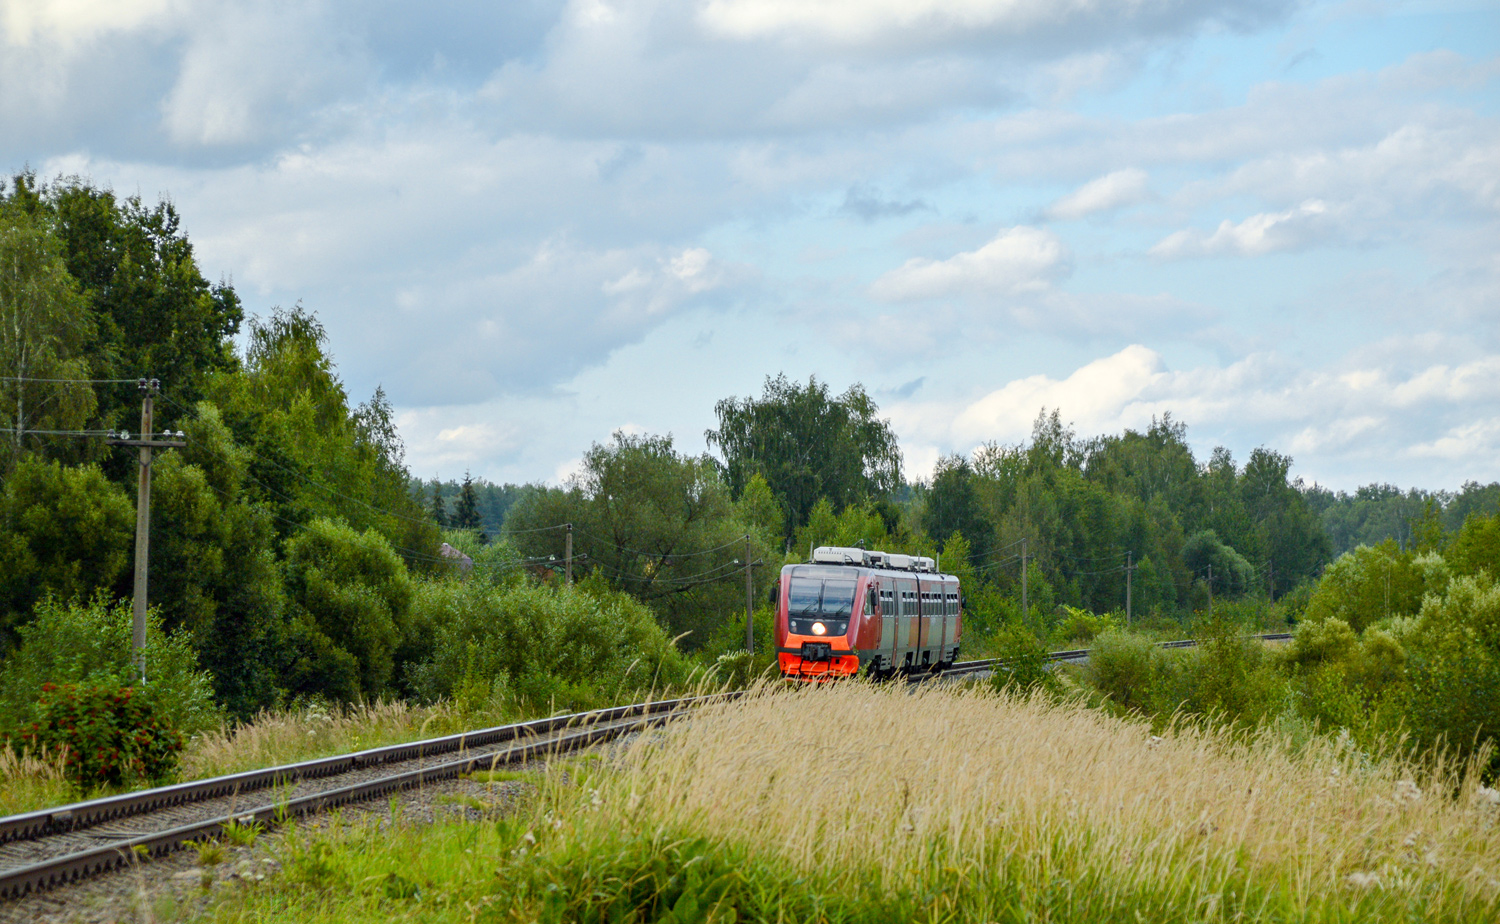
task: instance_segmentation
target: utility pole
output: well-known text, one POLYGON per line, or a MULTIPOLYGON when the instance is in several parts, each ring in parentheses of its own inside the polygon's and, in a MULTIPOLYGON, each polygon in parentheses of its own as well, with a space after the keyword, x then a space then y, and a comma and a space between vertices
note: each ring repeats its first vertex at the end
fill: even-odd
POLYGON ((1127 589, 1126 602, 1127 626, 1131 625, 1132 621, 1132 587, 1133 565, 1133 550, 1127 550, 1127 589))
POLYGON ((565 549, 565 580, 567 585, 571 586, 572 582, 573 564, 573 524, 569 523, 566 526, 565 549))
POLYGON ((1274 603, 1274 559, 1268 556, 1268 598, 1271 603, 1274 603))
POLYGON ((745 538, 745 591, 746 627, 745 646, 747 653, 753 653, 754 642, 753 637, 753 589, 751 537, 747 534, 745 538))
POLYGON ((1208 591, 1208 616, 1212 620, 1213 612, 1212 579, 1213 579, 1211 562, 1208 566, 1208 581, 1207 585, 1208 591))
POLYGON ((139 451, 138 493, 134 572, 133 625, 132 647, 141 682, 146 683, 145 649, 147 626, 151 469, 153 450, 159 448, 180 448, 186 446, 180 431, 174 435, 170 430, 162 435, 177 439, 153 440, 153 399, 160 389, 159 380, 141 378, 137 384, 143 396, 140 439, 130 440, 128 432, 106 441, 108 445, 136 447, 139 451))
POLYGON ((1028 596, 1027 551, 1027 538, 1023 536, 1021 543, 1021 606, 1022 624, 1026 625, 1029 619, 1028 596))

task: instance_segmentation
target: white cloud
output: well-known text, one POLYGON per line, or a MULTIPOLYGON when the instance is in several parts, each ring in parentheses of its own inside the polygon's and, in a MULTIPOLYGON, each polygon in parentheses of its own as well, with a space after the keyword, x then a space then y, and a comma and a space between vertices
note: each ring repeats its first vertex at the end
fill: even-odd
POLYGON ((1175 232, 1154 245, 1150 251, 1151 255, 1167 259, 1225 254, 1251 256, 1296 249, 1326 238, 1330 229, 1330 209, 1322 200, 1310 200, 1284 212, 1256 214, 1237 224, 1225 219, 1211 235, 1194 228, 1175 232))
POLYGON ((1058 408, 1088 432, 1117 423, 1125 407, 1136 401, 1167 374, 1161 355, 1143 346, 1132 345, 1115 354, 1086 364, 1064 379, 1057 380, 1041 374, 1013 381, 963 408, 953 419, 952 431, 959 441, 973 444, 990 439, 1003 438, 1014 439, 1029 432, 1031 425, 1041 407, 1058 408))
POLYGON ((91 41, 106 33, 131 30, 156 22, 189 4, 176 0, 0 0, 0 27, 7 45, 19 48, 48 40, 67 49, 91 41))
POLYGON ((1190 439, 1240 443, 1242 451, 1261 444, 1301 459, 1317 478, 1357 483, 1376 478, 1388 480, 1394 466, 1435 461, 1442 464, 1428 470, 1452 487, 1467 479, 1492 480, 1495 454, 1500 450, 1500 358, 1484 355, 1465 363, 1418 365, 1408 371, 1369 362, 1399 356, 1395 343, 1368 356, 1348 355, 1326 370, 1298 367, 1275 353, 1257 353, 1224 366, 1202 365, 1173 371, 1156 351, 1137 343, 1080 366, 1066 376, 1035 375, 1013 380, 977 398, 965 401, 896 402, 889 410, 904 443, 966 453, 984 441, 1025 442, 1039 409, 1055 409, 1084 436, 1143 428, 1166 412, 1190 426, 1190 439))
POLYGON ((1067 251, 1059 238, 1049 230, 1018 226, 1006 230, 975 251, 963 252, 942 260, 915 258, 878 278, 870 287, 870 295, 884 301, 908 301, 962 296, 979 298, 1041 292, 1050 287, 1052 280, 1067 271, 1067 251))
POLYGON ((897 40, 912 42, 983 33, 1013 38, 1047 36, 1060 31, 1091 37, 1096 31, 1170 33, 1218 19, 1262 19, 1285 8, 1284 2, 1211 2, 1186 4, 1173 0, 1138 0, 1125 4, 1096 0, 710 0, 701 7, 700 21, 714 33, 739 39, 789 38, 819 40, 841 45, 861 45, 897 40))
POLYGON ((1073 192, 1061 198, 1048 207, 1045 213, 1048 218, 1070 220, 1139 203, 1150 196, 1146 171, 1135 168, 1127 168, 1112 172, 1089 182, 1073 192))

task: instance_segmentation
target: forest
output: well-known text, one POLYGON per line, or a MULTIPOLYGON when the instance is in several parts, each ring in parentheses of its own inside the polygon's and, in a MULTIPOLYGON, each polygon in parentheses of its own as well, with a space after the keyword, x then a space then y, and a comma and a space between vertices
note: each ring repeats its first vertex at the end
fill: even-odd
POLYGON ((670 434, 615 434, 587 449, 579 475, 560 486, 414 477, 382 390, 360 401, 346 391, 317 313, 299 305, 249 317, 232 285, 206 277, 173 204, 118 196, 83 179, 19 175, 0 187, 0 736, 16 741, 44 726, 51 706, 43 687, 136 683, 129 640, 137 462, 109 436, 138 429, 141 377, 158 379, 157 428, 183 431, 185 446, 156 454, 151 500, 148 698, 187 734, 297 704, 505 697, 519 711, 588 706, 713 670, 745 646, 745 569, 752 571, 759 667, 771 642, 764 593, 783 562, 802 561, 815 544, 855 545, 936 556, 965 582, 967 653, 1011 652, 1098 638, 1136 671, 1132 684, 1099 674, 1086 681, 1116 707, 1166 714, 1202 693, 1174 667, 1129 648, 1128 638, 1211 634, 1224 619, 1241 629, 1294 626, 1293 653, 1252 684, 1250 662, 1200 709, 1249 716, 1283 707, 1264 698, 1302 690, 1301 718, 1375 737, 1412 724, 1471 743, 1496 734, 1500 684, 1500 483, 1433 492, 1374 484, 1343 494, 1292 477, 1293 459, 1265 446, 1238 461, 1226 448, 1195 456, 1186 424, 1166 414, 1141 432, 1080 436, 1059 409, 1039 409, 1030 439, 943 458, 931 473, 905 471, 898 438, 864 388, 768 376, 760 395, 719 399, 703 455, 681 453, 670 434))

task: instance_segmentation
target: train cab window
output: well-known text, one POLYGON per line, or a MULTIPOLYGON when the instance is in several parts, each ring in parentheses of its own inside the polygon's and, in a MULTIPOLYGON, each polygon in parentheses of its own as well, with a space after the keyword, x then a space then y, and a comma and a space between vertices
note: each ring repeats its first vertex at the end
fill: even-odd
POLYGON ((793 575, 788 592, 788 631, 793 634, 815 636, 847 634, 853 608, 857 584, 851 580, 835 580, 793 575))

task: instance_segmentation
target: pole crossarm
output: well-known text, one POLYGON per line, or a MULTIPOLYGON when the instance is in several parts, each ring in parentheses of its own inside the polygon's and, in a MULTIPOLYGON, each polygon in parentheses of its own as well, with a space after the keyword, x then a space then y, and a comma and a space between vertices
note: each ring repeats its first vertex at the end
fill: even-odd
POLYGON ((154 449, 177 448, 184 448, 189 444, 184 440, 155 440, 105 439, 105 445, 154 449))

